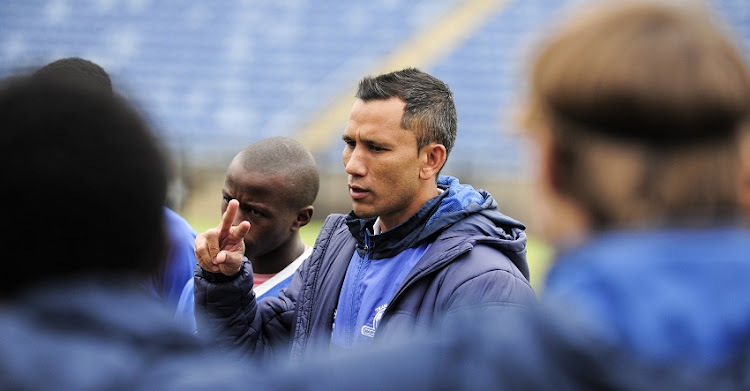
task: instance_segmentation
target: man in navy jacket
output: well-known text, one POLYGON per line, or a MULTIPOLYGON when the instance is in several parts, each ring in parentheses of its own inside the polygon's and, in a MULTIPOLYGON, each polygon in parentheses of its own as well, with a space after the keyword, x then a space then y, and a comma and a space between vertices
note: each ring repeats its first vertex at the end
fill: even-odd
POLYGON ((537 149, 538 184, 544 201, 534 207, 552 209, 540 227, 558 252, 548 276, 538 310, 516 318, 501 313, 485 317, 467 314, 472 323, 456 323, 440 332, 365 354, 350 354, 334 363, 307 362, 297 371, 276 376, 292 390, 312 382, 326 390, 355 388, 427 390, 444 389, 580 390, 585 389, 749 389, 750 349, 750 231, 740 212, 738 180, 741 176, 738 141, 750 125, 750 70, 741 51, 711 10, 695 3, 628 0, 591 5, 549 37, 533 61, 524 123, 537 149))
POLYGON ((297 272, 289 287, 277 297, 258 302, 252 292, 252 268, 242 257, 244 246, 241 239, 252 228, 249 222, 235 221, 236 201, 231 202, 219 226, 198 236, 195 249, 199 262, 195 279, 196 305, 204 308, 207 315, 197 327, 215 333, 223 346, 241 346, 256 358, 277 352, 297 359, 320 349, 351 350, 393 336, 437 326, 464 309, 521 309, 537 301, 529 282, 524 225, 500 213, 492 196, 452 177, 439 175, 454 143, 457 130, 456 113, 451 91, 445 83, 419 70, 410 68, 374 77, 365 77, 360 83, 344 136, 343 161, 348 178, 348 188, 353 210, 347 215, 331 215, 326 219, 312 254, 297 272))
POLYGON ((308 360, 292 370, 272 368, 264 379, 279 389, 475 390, 479 389, 544 390, 621 389, 626 390, 749 389, 750 349, 750 232, 742 218, 738 200, 740 171, 738 141, 750 124, 750 72, 744 56, 708 8, 683 2, 631 1, 603 2, 570 20, 544 44, 533 62, 524 124, 536 147, 539 187, 546 202, 534 206, 553 209, 541 227, 558 252, 537 310, 520 314, 471 312, 439 331, 378 346, 374 351, 340 353, 336 360, 308 360))

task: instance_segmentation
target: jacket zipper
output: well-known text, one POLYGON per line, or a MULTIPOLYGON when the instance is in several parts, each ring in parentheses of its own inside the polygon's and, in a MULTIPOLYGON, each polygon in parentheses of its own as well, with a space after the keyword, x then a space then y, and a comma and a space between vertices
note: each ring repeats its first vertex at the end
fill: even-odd
MULTIPOLYGON (((361 284, 361 280, 362 276, 360 275, 362 266, 368 261, 369 255, 372 248, 370 244, 370 238, 367 232, 365 230, 365 243, 364 247, 356 246, 360 248, 364 251, 364 255, 358 269, 357 273, 357 277, 354 285, 355 289, 352 293, 354 296, 358 290, 357 287, 361 284)), ((348 325, 346 326, 352 326, 356 325, 356 317, 351 318, 347 321, 348 325)), ((345 334, 350 336, 355 334, 355 329, 350 330, 345 334)), ((361 297, 357 297, 356 304, 357 306, 361 306, 361 297)))
POLYGON ((365 230, 365 242, 364 246, 361 246, 358 244, 355 246, 361 249, 365 252, 365 259, 369 253, 371 249, 370 243, 370 239, 369 235, 365 230))
MULTIPOLYGON (((446 262, 439 267, 432 269, 414 276, 410 279, 404 282, 404 283, 399 289, 394 296, 389 302, 387 307, 382 316, 380 326, 381 326, 385 323, 387 318, 386 315, 390 314, 390 310, 392 306, 407 288, 415 282, 425 276, 437 272, 452 262, 446 262)), ((464 254, 470 250, 470 248, 468 248, 462 251, 461 251, 451 258, 451 261, 459 257, 464 254)), ((378 335, 377 330, 375 332, 375 338, 378 335)))

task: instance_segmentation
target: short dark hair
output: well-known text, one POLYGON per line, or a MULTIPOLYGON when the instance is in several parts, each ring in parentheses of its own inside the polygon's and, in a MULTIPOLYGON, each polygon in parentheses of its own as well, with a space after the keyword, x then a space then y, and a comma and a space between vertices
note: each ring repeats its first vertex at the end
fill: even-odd
POLYGON ((0 294, 9 295, 36 283, 87 274, 126 274, 151 273, 159 267, 165 251, 164 204, 166 195, 167 177, 165 161, 156 139, 143 119, 129 103, 115 95, 87 88, 28 77, 14 79, 0 86, 0 163, 4 168, 0 174, 0 181, 6 189, 6 198, 0 205, 0 213, 6 226, 12 227, 2 238, 7 272, 0 277, 0 294), (134 237, 124 245, 112 246, 121 237, 134 237))
POLYGON ((367 76, 361 80, 356 93, 356 97, 366 102, 371 100, 397 97, 403 100, 406 104, 401 122, 401 126, 405 129, 413 130, 416 136, 418 150, 432 142, 441 143, 446 149, 446 158, 453 148, 457 134, 457 114, 452 92, 446 83, 416 68, 405 68, 405 69, 373 77, 367 76))
POLYGON ((59 82, 68 82, 100 90, 104 92, 112 92, 113 90, 110 76, 101 66, 89 60, 78 57, 68 57, 56 60, 45 65, 40 68, 33 73, 33 78, 44 79, 50 79, 59 82))
POLYGON ((319 171, 314 158, 307 148, 293 138, 279 136, 262 139, 248 146, 237 155, 235 159, 247 170, 274 175, 281 175, 290 179, 288 182, 290 186, 283 193, 291 208, 295 209, 312 205, 316 199, 319 189, 319 171))

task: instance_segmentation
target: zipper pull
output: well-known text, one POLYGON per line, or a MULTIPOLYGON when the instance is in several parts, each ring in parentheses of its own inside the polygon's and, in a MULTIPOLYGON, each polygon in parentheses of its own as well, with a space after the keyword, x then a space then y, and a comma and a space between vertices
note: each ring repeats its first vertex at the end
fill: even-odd
POLYGON ((370 249, 371 249, 370 244, 370 237, 367 231, 365 229, 365 242, 364 246, 357 244, 356 247, 364 251, 366 254, 369 253, 370 249))

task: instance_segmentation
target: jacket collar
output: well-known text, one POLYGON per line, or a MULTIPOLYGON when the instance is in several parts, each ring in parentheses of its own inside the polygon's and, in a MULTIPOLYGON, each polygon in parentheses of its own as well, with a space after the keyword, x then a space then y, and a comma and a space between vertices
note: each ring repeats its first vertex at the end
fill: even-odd
POLYGON ((403 223, 377 236, 373 236, 373 227, 376 217, 368 218, 359 218, 352 210, 345 219, 350 232, 357 242, 357 250, 362 257, 366 246, 371 259, 379 259, 392 257, 404 250, 414 246, 431 235, 424 236, 423 232, 429 219, 439 207, 448 193, 444 192, 429 200, 413 215, 403 223))

